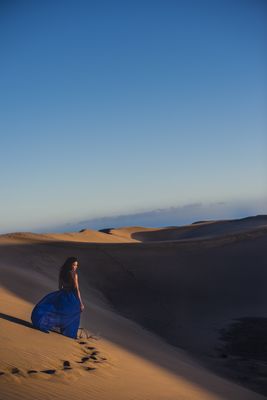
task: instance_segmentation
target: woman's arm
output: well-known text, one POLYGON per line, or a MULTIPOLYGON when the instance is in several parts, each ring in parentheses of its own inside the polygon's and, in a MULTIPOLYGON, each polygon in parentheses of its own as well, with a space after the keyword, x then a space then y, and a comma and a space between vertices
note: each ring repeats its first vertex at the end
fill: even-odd
POLYGON ((74 284, 75 288, 77 291, 78 297, 80 301, 81 308, 81 312, 84 308, 84 306, 82 301, 80 292, 79 288, 78 275, 76 271, 74 274, 74 284))
POLYGON ((58 284, 59 290, 61 290, 63 286, 63 283, 61 278, 59 278, 59 283, 58 284))

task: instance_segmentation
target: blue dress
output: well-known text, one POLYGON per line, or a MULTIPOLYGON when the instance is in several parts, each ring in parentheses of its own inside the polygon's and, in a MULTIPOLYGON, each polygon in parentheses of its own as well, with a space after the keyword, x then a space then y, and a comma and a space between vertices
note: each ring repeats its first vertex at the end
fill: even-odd
POLYGON ((76 289, 72 288, 73 289, 62 288, 62 289, 49 293, 38 302, 33 309, 31 314, 31 318, 33 326, 38 329, 47 332, 54 328, 59 328, 61 333, 66 336, 76 339, 80 321, 80 303, 76 289))

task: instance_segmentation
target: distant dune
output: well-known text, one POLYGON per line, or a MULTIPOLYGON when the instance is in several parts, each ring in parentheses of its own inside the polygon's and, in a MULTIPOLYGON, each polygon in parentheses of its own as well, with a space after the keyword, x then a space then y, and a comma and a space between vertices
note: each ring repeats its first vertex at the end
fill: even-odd
POLYGON ((235 220, 207 221, 201 221, 179 227, 154 228, 134 227, 125 227, 117 229, 110 229, 109 234, 117 236, 119 238, 129 238, 144 242, 149 241, 159 241, 188 239, 205 238, 209 238, 226 235, 245 232, 259 228, 266 227, 267 229, 267 216, 263 215, 253 217, 249 217, 235 220))
POLYGON ((203 221, 179 227, 152 228, 136 227, 107 228, 98 232, 88 229, 78 232, 36 234, 29 232, 16 232, 0 235, 0 259, 1 277, 0 300, 0 400, 44 400, 48 399, 81 400, 89 399, 206 400, 214 399, 237 400, 264 399, 267 394, 266 374, 267 360, 258 350, 265 345, 267 299, 266 284, 267 215, 262 215, 235 220, 203 221), (58 270, 68 256, 77 256, 80 262, 79 275, 82 296, 86 307, 82 315, 81 326, 86 327, 93 336, 84 340, 73 340, 54 332, 47 334, 31 328, 30 315, 34 304, 47 293, 57 289, 58 270), (235 319, 244 318, 238 326, 237 334, 230 328, 235 319), (245 346, 250 352, 242 354, 239 338, 245 341, 245 346), (83 361, 84 357, 96 350, 95 360, 83 361), (228 342, 222 340, 222 329, 227 333, 228 342))

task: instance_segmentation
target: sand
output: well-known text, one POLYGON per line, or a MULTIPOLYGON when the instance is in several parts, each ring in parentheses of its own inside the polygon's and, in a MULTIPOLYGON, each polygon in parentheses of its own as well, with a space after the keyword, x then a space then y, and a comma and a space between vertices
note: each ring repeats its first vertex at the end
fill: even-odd
POLYGON ((245 316, 255 316, 262 317, 266 315, 266 263, 264 257, 267 241, 266 215, 249 219, 230 221, 211 221, 179 227, 154 228, 136 227, 124 227, 111 230, 107 233, 95 231, 37 234, 29 232, 14 232, 0 236, 0 260, 1 276, 0 301, 0 399, 62 399, 66 400, 101 399, 182 399, 202 400, 219 399, 232 400, 264 399, 261 381, 255 377, 250 381, 242 381, 239 377, 239 372, 234 373, 216 354, 215 348, 218 343, 218 329, 228 325, 233 318, 245 316), (85 307, 81 320, 81 326, 87 328, 92 336, 87 339, 70 339, 56 332, 45 333, 32 328, 30 317, 33 306, 46 294, 57 289, 58 270, 68 256, 78 256, 80 266, 78 270, 81 292, 85 307))

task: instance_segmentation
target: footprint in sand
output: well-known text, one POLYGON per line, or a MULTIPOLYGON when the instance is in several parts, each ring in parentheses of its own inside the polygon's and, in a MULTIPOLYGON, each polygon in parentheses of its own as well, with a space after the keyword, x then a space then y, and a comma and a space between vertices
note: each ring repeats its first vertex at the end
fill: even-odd
MULTIPOLYGON (((100 336, 94 335, 89 335, 91 336, 87 337, 87 339, 99 340, 100 338, 100 336)), ((84 340, 80 338, 81 339, 77 339, 81 341, 78 343, 82 344, 86 344, 88 343, 84 340)))
POLYGON ((18 368, 14 367, 11 369, 11 373, 13 374, 17 374, 21 372, 20 371, 18 368))
POLYGON ((83 363, 87 361, 91 358, 90 356, 84 356, 86 357, 82 357, 81 360, 82 361, 75 361, 78 363, 83 363))
POLYGON ((54 369, 49 369, 45 370, 41 370, 40 372, 47 373, 45 374, 50 374, 51 375, 56 373, 56 370, 54 369))
POLYGON ((96 370, 96 368, 92 367, 86 366, 85 365, 84 370, 88 371, 92 370, 96 370))
POLYGON ((66 370, 72 369, 72 368, 69 361, 68 362, 67 360, 63 362, 63 369, 66 370))
MULTIPOLYGON (((95 363, 102 363, 108 359, 104 357, 100 357, 100 359, 98 359, 100 351, 96 350, 96 347, 93 346, 83 346, 84 352, 86 353, 86 357, 82 357, 80 361, 76 361, 76 363, 83 363, 90 360, 90 359, 95 363), (86 351, 88 350, 91 350, 91 352, 86 351)), ((81 345, 83 345, 87 344, 88 345, 88 342, 85 340, 77 342, 81 345)))

